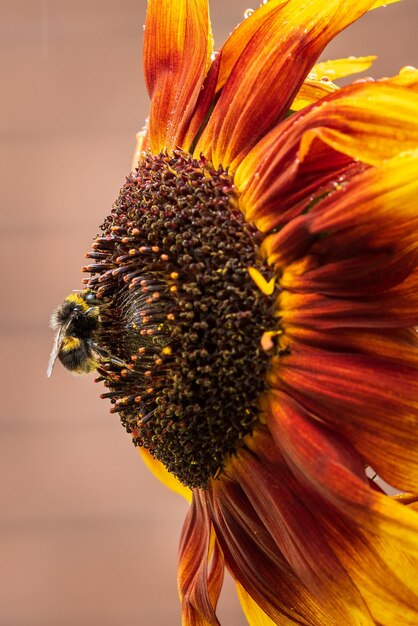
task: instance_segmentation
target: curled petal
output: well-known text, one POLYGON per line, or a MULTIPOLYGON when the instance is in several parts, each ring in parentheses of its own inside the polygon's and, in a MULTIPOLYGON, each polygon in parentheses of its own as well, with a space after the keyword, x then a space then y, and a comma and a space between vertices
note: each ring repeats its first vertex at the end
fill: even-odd
POLYGON ((208 575, 208 563, 210 552, 212 531, 204 494, 195 491, 191 506, 183 528, 180 546, 178 577, 179 592, 182 600, 183 616, 183 626, 220 626, 215 614, 215 610, 222 585, 224 568, 222 556, 216 543, 215 545, 211 565, 210 573, 208 575))
POLYGON ((367 302, 371 295, 385 292, 403 282, 415 269, 418 263, 418 213, 416 209, 416 197, 418 193, 418 150, 387 161, 379 168, 371 168, 355 177, 347 184, 330 193, 305 216, 301 216, 282 230, 291 232, 292 244, 284 242, 285 232, 272 235, 263 243, 263 249, 271 262, 294 261, 284 270, 281 282, 282 287, 291 291, 342 297, 353 297, 364 296, 367 302), (295 261, 298 253, 300 260, 295 261))
POLYGON ((418 95, 411 89, 387 83, 361 83, 342 88, 319 102, 295 114, 261 140, 241 163, 235 175, 235 182, 240 192, 240 204, 248 220, 254 220, 263 231, 282 222, 289 211, 298 201, 300 213, 308 207, 316 187, 317 193, 328 181, 343 185, 355 159, 357 164, 377 165, 407 150, 414 150, 418 144, 418 122, 415 112, 418 106, 418 95))
POLYGON ((278 626, 340 626, 320 604, 296 576, 275 544, 271 535, 266 529, 236 480, 226 479, 213 484, 209 494, 209 503, 212 521, 228 567, 235 579, 251 597, 256 605, 278 626))
POLYGON ((373 83, 369 85, 371 99, 361 98, 361 103, 356 99, 356 94, 352 93, 353 97, 348 97, 341 100, 338 106, 338 114, 341 122, 345 115, 349 121, 349 132, 344 131, 344 124, 340 123, 340 128, 332 128, 330 124, 307 130, 303 135, 299 151, 299 157, 303 160, 307 154, 315 138, 319 139, 336 150, 370 165, 377 165, 401 151, 416 148, 418 141, 418 125, 412 111, 418 104, 418 95, 408 90, 397 89, 395 85, 380 83, 376 88, 373 83), (379 112, 380 106, 393 114, 387 115, 388 128, 384 128, 382 124, 382 117, 379 112))
POLYGON ((178 138, 182 135, 195 106, 207 69, 208 61, 212 48, 207 0, 149 0, 145 27, 144 50, 144 65, 146 85, 151 99, 151 106, 149 122, 149 141, 152 152, 157 153, 166 149, 170 150, 178 145, 178 138))

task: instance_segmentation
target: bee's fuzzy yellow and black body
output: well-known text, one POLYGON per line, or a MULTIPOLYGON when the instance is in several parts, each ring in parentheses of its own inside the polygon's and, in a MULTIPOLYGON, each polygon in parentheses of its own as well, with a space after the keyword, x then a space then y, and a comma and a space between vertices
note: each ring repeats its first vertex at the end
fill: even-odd
POLYGON ((51 316, 51 327, 57 331, 53 350, 50 359, 47 374, 51 375, 54 363, 57 357, 67 370, 80 374, 93 372, 99 365, 97 349, 95 343, 95 336, 100 326, 99 307, 95 304, 95 294, 88 289, 80 292, 70 294, 51 316))

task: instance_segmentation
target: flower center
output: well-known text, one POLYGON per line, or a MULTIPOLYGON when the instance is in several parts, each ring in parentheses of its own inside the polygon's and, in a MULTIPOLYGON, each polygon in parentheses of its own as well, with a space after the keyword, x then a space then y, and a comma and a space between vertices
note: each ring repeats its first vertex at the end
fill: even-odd
POLYGON ((172 155, 144 155, 136 172, 128 177, 110 215, 102 226, 103 234, 97 237, 88 256, 96 261, 84 269, 92 274, 87 284, 103 302, 100 328, 97 335, 98 346, 129 365, 122 370, 110 364, 101 372, 109 392, 102 395, 110 398, 126 429, 133 434, 134 444, 145 447, 187 486, 205 488, 210 480, 223 468, 229 456, 238 449, 257 424, 259 396, 265 388, 265 377, 268 359, 260 344, 263 332, 275 326, 271 302, 257 289, 247 269, 253 267, 265 273, 269 271, 258 256, 259 232, 247 223, 237 207, 232 178, 223 169, 214 170, 209 162, 195 160, 185 152, 177 151, 172 155))

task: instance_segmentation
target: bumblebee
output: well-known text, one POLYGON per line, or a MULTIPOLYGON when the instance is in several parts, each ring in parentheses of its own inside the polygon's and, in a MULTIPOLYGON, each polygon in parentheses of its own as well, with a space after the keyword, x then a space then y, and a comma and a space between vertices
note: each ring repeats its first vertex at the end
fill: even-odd
POLYGON ((62 304, 51 315, 50 327, 56 331, 56 335, 47 370, 47 377, 51 376, 54 364, 57 357, 67 370, 78 374, 89 373, 97 369, 102 360, 123 363, 119 359, 108 357, 106 352, 101 349, 95 341, 100 325, 100 310, 94 293, 87 289, 80 292, 75 292, 67 296, 62 304))

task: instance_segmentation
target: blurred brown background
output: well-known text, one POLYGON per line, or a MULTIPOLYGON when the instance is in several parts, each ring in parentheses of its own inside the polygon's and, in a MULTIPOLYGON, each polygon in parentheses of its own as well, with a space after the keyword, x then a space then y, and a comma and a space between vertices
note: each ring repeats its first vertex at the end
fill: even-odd
MULTIPOLYGON (((136 131, 141 128, 149 106, 143 83, 140 56, 146 0, 2 0, 0 11, 2 97, 0 101, 1 166, 1 331, 0 518, 0 626, 169 626, 181 623, 175 580, 177 545, 186 505, 148 474, 115 416, 110 416, 107 403, 98 398, 100 390, 89 377, 70 377, 58 363, 51 380, 44 375, 53 338, 47 324, 52 309, 72 290, 80 286, 83 255, 112 204, 129 169, 136 131)), ((416 0, 405 1, 371 13, 331 44, 324 58, 377 53, 380 59, 368 73, 378 76, 394 74, 405 64, 418 64, 418 8, 416 0)), ((255 8, 257 3, 244 0, 211 0, 211 10, 218 46, 249 7, 255 8)), ((219 612, 226 626, 239 626, 245 623, 229 584, 219 612)))

